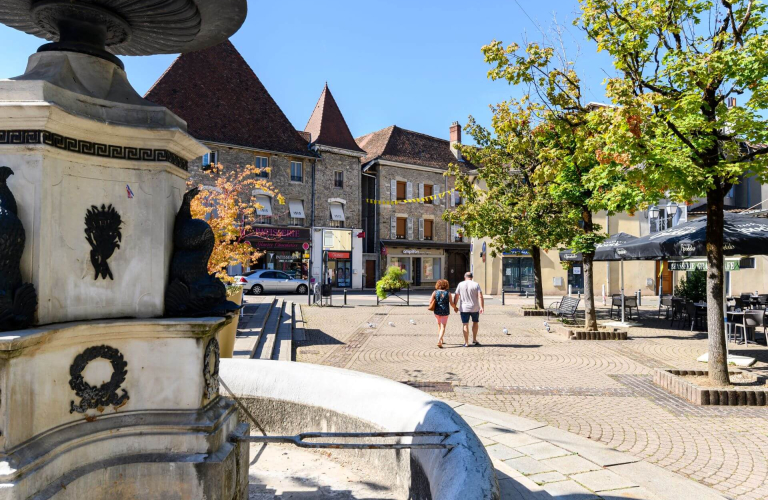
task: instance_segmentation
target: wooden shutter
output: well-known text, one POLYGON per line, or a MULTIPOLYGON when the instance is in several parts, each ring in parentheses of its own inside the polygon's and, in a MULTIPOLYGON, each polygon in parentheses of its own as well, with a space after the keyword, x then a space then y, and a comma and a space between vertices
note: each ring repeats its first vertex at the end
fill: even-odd
POLYGON ((451 231, 450 242, 455 242, 456 238, 457 230, 456 232, 456 227, 455 225, 451 225, 451 231))
POLYGON ((424 192, 424 185, 423 183, 419 183, 418 186, 418 198, 423 198, 425 193, 424 192))
POLYGON ((419 234, 419 240, 424 240, 424 219, 419 219, 419 230, 418 228, 419 234))
POLYGON ((455 207, 455 194, 454 190, 449 192, 450 196, 450 205, 451 207, 455 207))
POLYGON ((413 219, 412 217, 408 217, 407 222, 407 239, 409 240, 413 240, 413 219))
POLYGON ((439 197, 435 195, 439 194, 438 193, 438 185, 433 185, 432 190, 433 188, 433 192, 432 194, 434 195, 433 202, 434 205, 438 205, 439 203, 439 197))
POLYGON ((390 230, 391 234, 390 235, 390 239, 397 239, 397 219, 395 215, 391 215, 391 225, 390 230))
POLYGON ((390 182, 390 196, 391 201, 395 201, 397 198, 397 181, 393 178, 390 182))
POLYGON ((412 182, 408 181, 406 185, 406 199, 412 199, 413 197, 413 187, 412 182))

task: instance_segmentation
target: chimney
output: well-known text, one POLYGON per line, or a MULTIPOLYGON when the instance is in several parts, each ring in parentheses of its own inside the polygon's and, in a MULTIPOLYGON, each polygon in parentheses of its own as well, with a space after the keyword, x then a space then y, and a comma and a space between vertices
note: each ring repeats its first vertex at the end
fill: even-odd
POLYGON ((728 109, 730 109, 736 106, 736 98, 734 97, 728 97, 726 100, 726 105, 728 109))
POLYGON ((450 145, 451 151, 455 157, 459 160, 461 160, 461 153, 454 146, 457 144, 461 144, 461 127, 457 120, 451 124, 450 129, 450 145))

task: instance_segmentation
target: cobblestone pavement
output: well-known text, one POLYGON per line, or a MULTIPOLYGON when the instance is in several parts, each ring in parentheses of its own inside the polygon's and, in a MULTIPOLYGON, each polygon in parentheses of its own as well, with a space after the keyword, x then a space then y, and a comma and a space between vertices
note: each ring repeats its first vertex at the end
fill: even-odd
MULTIPOLYGON (((654 368, 704 368, 695 359, 707 350, 706 334, 669 328, 668 322, 658 319, 652 305, 640 311, 643 327, 630 328, 628 341, 570 341, 555 329, 547 333, 542 317, 521 317, 519 308, 507 300, 507 306, 490 305, 481 317, 480 346, 464 348, 458 314, 449 317, 445 348, 437 349, 435 319, 425 307, 369 306, 322 308, 303 306, 308 341, 296 345, 296 360, 342 367, 374 374, 404 382, 448 400, 480 406, 534 419, 591 439, 636 456, 710 486, 729 498, 746 499, 768 498, 768 407, 696 407, 656 387, 650 379, 654 368), (508 328, 510 335, 503 335, 502 328, 508 328)), ((760 361, 749 370, 768 375, 768 348, 761 346, 730 346, 733 353, 754 356, 760 361)))

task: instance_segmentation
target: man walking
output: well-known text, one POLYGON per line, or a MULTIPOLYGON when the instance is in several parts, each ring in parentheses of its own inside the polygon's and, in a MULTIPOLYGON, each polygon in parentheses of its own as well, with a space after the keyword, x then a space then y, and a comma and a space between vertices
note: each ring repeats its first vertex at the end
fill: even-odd
POLYGON ((472 320, 473 344, 480 345, 477 340, 477 336, 479 327, 479 315, 484 312, 484 298, 479 284, 473 281, 473 272, 469 272, 465 273, 465 280, 458 285, 455 294, 455 299, 454 309, 460 312, 466 348, 469 344, 469 321, 472 320))

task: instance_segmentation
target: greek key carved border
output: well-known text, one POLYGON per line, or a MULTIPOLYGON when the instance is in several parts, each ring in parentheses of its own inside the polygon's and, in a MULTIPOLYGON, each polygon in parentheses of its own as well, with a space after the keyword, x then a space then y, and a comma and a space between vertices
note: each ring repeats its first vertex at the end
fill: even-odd
POLYGON ((163 162, 168 162, 184 170, 188 170, 188 162, 182 158, 168 150, 118 146, 92 142, 63 136, 48 131, 32 130, 0 130, 0 145, 11 145, 44 144, 65 151, 94 156, 115 159, 134 161, 163 162))

